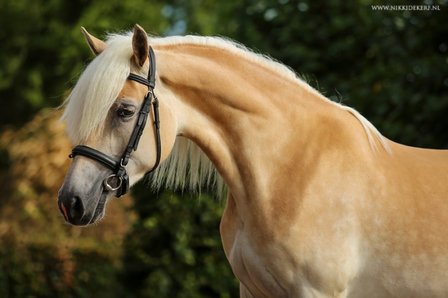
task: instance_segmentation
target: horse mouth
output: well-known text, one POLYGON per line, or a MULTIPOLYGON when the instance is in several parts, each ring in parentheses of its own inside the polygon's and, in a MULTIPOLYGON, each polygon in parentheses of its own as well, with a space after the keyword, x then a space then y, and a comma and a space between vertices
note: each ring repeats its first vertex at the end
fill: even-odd
POLYGON ((93 215, 90 220, 87 224, 88 225, 92 224, 99 220, 100 220, 104 217, 106 208, 105 208, 107 200, 107 196, 108 192, 104 190, 103 190, 101 194, 96 207, 94 211, 93 215))

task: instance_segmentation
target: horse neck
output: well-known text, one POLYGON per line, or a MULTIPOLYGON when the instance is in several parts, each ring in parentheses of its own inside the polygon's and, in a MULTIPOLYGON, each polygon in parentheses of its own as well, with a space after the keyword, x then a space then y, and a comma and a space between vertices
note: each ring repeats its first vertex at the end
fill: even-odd
MULTIPOLYGON (((198 145, 216 166, 234 196, 261 197, 270 195, 272 179, 282 179, 274 176, 278 167, 292 171, 291 159, 301 158, 304 167, 318 150, 310 149, 311 144, 318 149, 320 135, 336 129, 334 120, 341 116, 341 111, 327 102, 315 91, 306 85, 290 78, 267 66, 218 47, 210 47, 192 44, 163 46, 157 48, 160 100, 167 100, 177 116, 179 128, 177 133, 190 139, 198 145)), ((326 135, 324 139, 327 143, 332 136, 326 135)))

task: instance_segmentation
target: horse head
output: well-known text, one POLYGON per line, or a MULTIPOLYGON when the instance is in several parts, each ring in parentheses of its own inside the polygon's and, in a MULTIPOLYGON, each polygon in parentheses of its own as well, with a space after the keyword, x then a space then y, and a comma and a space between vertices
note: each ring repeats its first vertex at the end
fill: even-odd
POLYGON ((67 124, 67 131, 74 144, 79 144, 72 151, 73 161, 58 195, 58 205, 67 222, 76 225, 85 225, 93 223, 104 216, 106 203, 113 196, 120 196, 126 192, 130 186, 139 180, 162 160, 167 157, 173 146, 176 135, 176 122, 172 113, 166 103, 161 102, 159 111, 159 104, 154 92, 154 85, 156 80, 155 55, 148 43, 147 33, 139 26, 135 25, 131 38, 124 36, 118 36, 105 42, 91 35, 82 27, 83 34, 90 48, 96 56, 83 73, 65 103, 65 109, 62 119, 67 124))

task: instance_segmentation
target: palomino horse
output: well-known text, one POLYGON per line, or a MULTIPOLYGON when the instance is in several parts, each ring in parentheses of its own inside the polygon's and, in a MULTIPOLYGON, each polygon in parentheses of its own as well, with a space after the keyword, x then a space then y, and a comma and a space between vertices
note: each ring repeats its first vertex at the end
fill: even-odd
POLYGON ((112 167, 85 153, 76 154, 59 194, 59 206, 68 222, 80 225, 91 224, 103 216, 106 201, 115 194, 122 176, 112 174, 116 181, 107 181, 115 164, 129 177, 130 185, 136 182, 156 164, 158 143, 162 164, 152 175, 153 185, 196 189, 207 184, 219 187, 220 178, 215 175, 215 168, 228 189, 227 201, 220 228, 224 250, 234 272, 240 282, 241 297, 448 297, 448 152, 407 147, 385 139, 369 122, 354 110, 330 101, 299 79, 284 66, 232 42, 218 38, 190 36, 183 37, 149 38, 141 27, 126 35, 112 35, 104 42, 83 31, 90 47, 97 56, 84 71, 65 104, 63 119, 72 142, 93 148, 111 160, 112 167), (153 123, 155 112, 151 111, 139 145, 135 146, 127 164, 118 162, 130 142, 143 101, 155 102, 145 78, 148 72, 155 73, 155 93, 160 101, 160 144, 153 123), (155 59, 152 66, 148 55, 155 59))

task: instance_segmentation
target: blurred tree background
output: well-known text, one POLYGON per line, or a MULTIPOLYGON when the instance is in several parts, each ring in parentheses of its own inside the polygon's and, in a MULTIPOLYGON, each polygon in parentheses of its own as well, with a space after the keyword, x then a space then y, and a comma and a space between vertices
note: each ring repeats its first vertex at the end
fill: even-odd
POLYGON ((134 188, 131 199, 112 201, 108 209, 108 217, 98 225, 83 229, 66 226, 56 206, 56 195, 68 165, 67 154, 71 147, 64 136, 62 126, 57 122, 58 112, 48 108, 59 106, 84 67, 92 58, 79 30, 82 25, 98 37, 104 37, 106 33, 128 30, 137 22, 153 35, 195 34, 227 36, 288 65, 329 98, 354 107, 369 119, 386 136, 396 141, 410 145, 437 148, 448 148, 448 14, 448 0, 426 0, 407 4, 439 5, 439 11, 380 11, 372 9, 371 5, 404 4, 400 1, 332 0, 165 0, 96 0, 60 0, 12 1, 0 0, 0 186, 2 190, 0 197, 0 297, 236 297, 238 291, 236 282, 227 264, 221 247, 218 229, 223 203, 206 195, 194 196, 169 192, 153 194, 142 184, 134 188))

